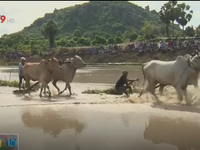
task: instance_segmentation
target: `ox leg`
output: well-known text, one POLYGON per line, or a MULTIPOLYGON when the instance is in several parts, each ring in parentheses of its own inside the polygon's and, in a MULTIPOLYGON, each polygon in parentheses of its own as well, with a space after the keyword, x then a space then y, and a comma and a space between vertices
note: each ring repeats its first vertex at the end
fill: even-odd
POLYGON ((30 96, 30 90, 31 92, 30 85, 30 80, 26 80, 25 87, 26 85, 27 92, 30 96))
POLYGON ((57 81, 53 80, 52 85, 53 83, 53 85, 57 90, 59 94, 60 90, 57 85, 56 86, 57 81))
POLYGON ((177 105, 178 104, 180 104, 183 100, 183 90, 179 87, 175 87, 178 97, 177 105))
POLYGON ((49 87, 47 83, 46 82, 42 82, 42 87, 40 93, 40 98, 42 96, 42 92, 45 87, 48 89, 49 95, 49 99, 51 96, 51 92, 49 87))
POLYGON ((154 96, 157 102, 160 102, 156 94, 155 93, 155 88, 156 82, 154 81, 150 81, 147 88, 150 93, 154 96))
POLYGON ((160 95, 163 95, 163 91, 165 86, 160 84, 156 86, 155 85, 155 89, 159 87, 159 91, 160 95))
POLYGON ((159 90, 160 95, 163 95, 164 86, 162 85, 160 85, 159 90))
POLYGON ((48 88, 49 94, 49 98, 51 98, 51 93, 50 89, 48 85, 46 85, 47 90, 48 88))
POLYGON ((59 92, 59 95, 63 93, 69 86, 69 82, 68 84, 67 81, 65 87, 63 91, 59 92))
POLYGON ((190 106, 191 104, 189 98, 188 100, 187 89, 185 89, 184 88, 183 93, 185 97, 186 105, 190 106))
POLYGON ((42 97, 42 95, 43 87, 41 87, 40 91, 40 95, 38 96, 42 97))
POLYGON ((46 87, 44 87, 43 91, 44 89, 43 94, 46 94, 46 87))
POLYGON ((68 89, 71 97, 72 94, 71 89, 71 85, 69 83, 68 89))

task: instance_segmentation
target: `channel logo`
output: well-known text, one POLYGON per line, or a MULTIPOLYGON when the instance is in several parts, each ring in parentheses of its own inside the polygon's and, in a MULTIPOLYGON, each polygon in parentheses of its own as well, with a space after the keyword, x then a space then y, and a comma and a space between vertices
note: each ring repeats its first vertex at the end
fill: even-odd
POLYGON ((17 133, 0 133, 0 150, 19 150, 19 134, 17 133))

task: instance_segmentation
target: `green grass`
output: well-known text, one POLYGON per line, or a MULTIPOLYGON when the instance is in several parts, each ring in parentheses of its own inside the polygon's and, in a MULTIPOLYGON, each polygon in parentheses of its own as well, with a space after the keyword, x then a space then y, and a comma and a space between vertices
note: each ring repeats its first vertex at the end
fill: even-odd
MULTIPOLYGON (((82 92, 84 94, 102 94, 102 93, 114 95, 119 95, 115 89, 114 86, 113 88, 103 89, 105 90, 93 89, 88 89, 82 92)), ((132 86, 133 93, 139 93, 140 90, 139 87, 135 87, 133 88, 132 86)))
POLYGON ((0 86, 4 86, 15 87, 19 87, 19 82, 17 81, 10 81, 0 80, 0 86))

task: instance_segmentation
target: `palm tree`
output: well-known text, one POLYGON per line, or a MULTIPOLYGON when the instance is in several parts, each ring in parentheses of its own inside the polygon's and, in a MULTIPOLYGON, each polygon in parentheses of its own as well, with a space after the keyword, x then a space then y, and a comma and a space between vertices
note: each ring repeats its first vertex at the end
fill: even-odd
POLYGON ((53 48, 55 44, 55 37, 58 31, 58 27, 55 21, 54 20, 50 20, 47 24, 46 23, 42 29, 42 33, 45 37, 46 38, 50 39, 49 40, 49 44, 50 48, 53 48))
POLYGON ((159 10, 159 14, 161 21, 165 24, 166 28, 166 34, 168 38, 169 36, 169 31, 170 17, 170 12, 168 4, 166 2, 166 5, 165 3, 163 7, 162 5, 160 12, 159 10))
POLYGON ((185 4, 186 3, 181 3, 183 4, 177 4, 177 13, 179 17, 175 20, 182 26, 183 30, 183 34, 184 32, 184 28, 187 24, 192 18, 193 11, 191 9, 190 11, 190 6, 185 4))
POLYGON ((174 35, 174 21, 179 17, 177 11, 177 7, 176 7, 178 3, 178 1, 169 1, 168 4, 168 9, 170 10, 170 14, 169 18, 170 20, 173 24, 173 37, 174 35))

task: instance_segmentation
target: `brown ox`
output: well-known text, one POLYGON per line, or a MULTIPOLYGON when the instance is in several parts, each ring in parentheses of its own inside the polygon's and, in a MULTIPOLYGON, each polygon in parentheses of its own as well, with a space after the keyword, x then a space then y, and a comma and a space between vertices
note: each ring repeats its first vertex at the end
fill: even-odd
POLYGON ((51 93, 48 84, 52 79, 52 73, 59 68, 60 69, 62 69, 60 65, 59 64, 58 60, 56 58, 52 57, 51 59, 46 60, 42 59, 40 62, 36 63, 26 63, 23 68, 23 72, 24 78, 26 82, 26 86, 28 90, 29 95, 30 93, 30 80, 37 81, 42 84, 42 86, 40 92, 40 97, 42 97, 42 94, 43 88, 47 87, 47 88, 49 92, 49 97, 51 97, 51 93))

